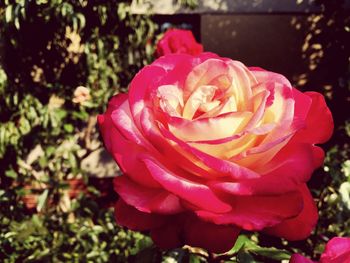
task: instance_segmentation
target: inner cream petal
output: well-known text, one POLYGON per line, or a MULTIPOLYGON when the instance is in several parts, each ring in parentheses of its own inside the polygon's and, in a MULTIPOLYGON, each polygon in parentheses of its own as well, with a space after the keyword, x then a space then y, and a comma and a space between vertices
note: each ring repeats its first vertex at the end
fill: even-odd
POLYGON ((203 114, 198 118, 204 118, 216 116, 226 113, 232 112, 236 112, 237 110, 237 106, 236 101, 234 97, 228 97, 225 101, 220 103, 222 104, 218 104, 218 106, 203 114))
POLYGON ((215 100, 210 102, 204 103, 203 103, 199 106, 199 110, 201 110, 203 112, 208 112, 213 109, 220 105, 221 102, 219 100, 215 100))
POLYGON ((256 135, 248 134, 242 136, 242 137, 225 143, 217 144, 195 143, 196 142, 191 143, 192 146, 206 153, 219 158, 228 160, 232 155, 240 154, 239 153, 253 146, 254 145, 257 138, 258 137, 256 135))
POLYGON ((179 118, 174 118, 168 123, 169 129, 176 137, 180 138, 185 141, 203 141, 220 139, 232 136, 238 133, 243 129, 245 125, 249 120, 251 116, 251 112, 243 112, 241 113, 234 113, 212 118, 192 120, 181 119, 179 118))
POLYGON ((177 87, 179 86, 173 85, 163 85, 158 87, 157 92, 157 96, 159 99, 159 105, 163 111, 168 113, 169 115, 174 116, 181 116, 182 109, 184 104, 183 99, 183 94, 182 90, 177 87))
POLYGON ((203 104, 210 102, 213 98, 217 89, 217 87, 216 86, 208 85, 202 85, 197 88, 191 95, 186 102, 183 111, 183 118, 191 120, 202 103, 203 104))
POLYGON ((255 85, 256 81, 250 72, 246 68, 243 64, 234 61, 229 64, 230 68, 229 73, 232 77, 232 83, 230 89, 230 91, 236 99, 237 107, 239 111, 247 110, 251 110, 252 106, 250 100, 252 96, 252 92, 251 87, 255 85))

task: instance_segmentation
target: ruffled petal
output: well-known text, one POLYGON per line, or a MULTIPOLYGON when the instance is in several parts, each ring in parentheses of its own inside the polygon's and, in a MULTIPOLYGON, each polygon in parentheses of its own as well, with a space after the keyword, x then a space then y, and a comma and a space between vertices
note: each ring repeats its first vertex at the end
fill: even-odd
POLYGON ((298 192, 290 192, 282 195, 274 196, 237 196, 228 198, 233 210, 227 213, 215 214, 206 210, 196 211, 196 214, 203 220, 212 222, 219 225, 232 224, 236 225, 246 230, 260 230, 266 227, 275 225, 289 218, 296 216, 301 212, 303 204, 301 194, 298 192))
POLYGON ((183 199, 187 201, 193 205, 201 209, 204 209, 218 213, 223 213, 231 210, 231 206, 219 199, 215 194, 209 187, 204 184, 198 183, 190 180, 184 173, 179 170, 172 172, 154 159, 145 156, 143 160, 148 170, 152 175, 165 189, 183 199))
POLYGON ((125 176, 119 176, 114 179, 114 189, 123 199, 128 205, 130 205, 143 212, 150 213, 171 214, 175 214, 183 211, 183 208, 178 197, 160 188, 148 188, 140 185, 132 181, 125 176))
POLYGON ((128 100, 126 100, 122 103, 110 113, 110 117, 111 117, 113 123, 118 130, 127 140, 144 147, 150 149, 148 150, 153 150, 150 144, 148 143, 135 125, 130 111, 129 104, 128 100))
POLYGON ((322 255, 321 256, 320 263, 341 263, 350 262, 350 238, 340 237, 335 237, 330 240, 326 245, 325 249, 322 255))
POLYGON ((287 220, 273 227, 265 229, 265 232, 271 235, 282 237, 286 239, 291 241, 302 240, 306 238, 310 235, 316 224, 318 219, 318 213, 316 205, 305 183, 304 185, 300 186, 300 191, 303 197, 303 204, 304 202, 303 208, 300 214, 294 218, 287 220))
POLYGON ((312 103, 308 113, 306 121, 305 128, 300 130, 296 135, 296 140, 309 143, 313 143, 318 144, 323 143, 330 139, 333 131, 334 125, 332 115, 329 109, 326 104, 324 97, 320 93, 314 92, 307 92, 303 94, 308 96, 312 99, 312 103))
POLYGON ((305 183, 310 179, 312 172, 322 164, 324 157, 324 153, 322 149, 316 146, 302 143, 294 144, 290 143, 285 147, 264 167, 257 171, 262 177, 236 181, 214 180, 210 182, 210 186, 217 191, 224 191, 231 194, 238 195, 269 194, 271 195, 284 193, 297 190, 301 184, 305 183))
POLYGON ((293 254, 289 262, 290 263, 315 263, 315 262, 299 254, 293 254))
POLYGON ((126 227, 132 230, 139 231, 149 230, 155 228, 162 226, 165 222, 166 217, 160 215, 141 212, 133 207, 128 205, 120 198, 115 205, 115 218, 118 225, 126 227))
MULTIPOLYGON (((217 172, 207 167, 195 156, 189 152, 179 147, 174 143, 172 143, 163 136, 160 131, 155 121, 151 111, 149 108, 145 108, 143 112, 141 117, 142 131, 145 136, 148 140, 157 150, 160 154, 162 156, 171 156, 172 162, 174 164, 181 164, 181 168, 189 172, 194 175, 204 178, 211 178, 217 176, 217 172)), ((163 161, 163 157, 159 158, 163 161)))
POLYGON ((184 233, 185 239, 185 243, 191 246, 203 248, 211 252, 218 253, 223 253, 227 251, 233 247, 241 229, 235 226, 218 225, 208 222, 204 222, 193 216, 188 218, 185 225, 184 233))
POLYGON ((203 118, 195 120, 189 120, 181 118, 175 118, 177 117, 170 118, 167 124, 169 125, 169 130, 176 136, 181 139, 185 141, 192 141, 192 142, 204 140, 208 140, 219 139, 234 135, 234 134, 239 132, 250 119, 251 113, 249 112, 234 112, 232 113, 226 113, 219 116, 214 117, 210 118, 203 118))
MULTIPOLYGON (((210 85, 212 81, 216 80, 220 76, 227 76, 229 71, 229 67, 226 62, 219 59, 208 59, 202 63, 192 68, 191 72, 187 76, 184 87, 184 98, 186 102, 192 94, 199 86, 206 85, 210 85)), ((225 78, 226 83, 221 85, 229 87, 232 80, 225 78)))
POLYGON ((246 168, 238 165, 234 163, 214 157, 199 150, 185 142, 179 139, 162 126, 160 126, 160 130, 163 136, 169 140, 174 142, 185 151, 192 154, 208 167, 216 171, 216 176, 231 176, 236 179, 241 179, 256 178, 262 176, 246 168))
POLYGON ((280 83, 287 86, 292 87, 290 82, 289 82, 287 78, 280 74, 273 72, 268 71, 258 67, 249 67, 250 72, 252 73, 258 82, 258 83, 262 83, 271 82, 280 83))
POLYGON ((159 85, 161 81, 167 73, 165 68, 157 66, 152 64, 143 68, 142 70, 138 72, 130 84, 129 93, 129 102, 130 108, 136 127, 140 128, 140 116, 142 112, 145 107, 150 105, 151 101, 151 96, 159 85))
POLYGON ((167 250, 176 248, 181 247, 184 245, 184 241, 182 237, 183 226, 182 223, 177 222, 176 217, 169 222, 169 220, 164 226, 157 228, 151 230, 150 234, 152 239, 157 246, 162 249, 167 250))
POLYGON ((110 117, 111 113, 115 110, 128 99, 128 95, 123 93, 121 93, 111 98, 108 104, 107 110, 104 114, 100 114, 97 118, 100 130, 101 131, 105 146, 109 152, 112 152, 113 148, 113 141, 115 140, 113 136, 113 133, 109 132, 113 130, 113 122, 112 122, 110 117))

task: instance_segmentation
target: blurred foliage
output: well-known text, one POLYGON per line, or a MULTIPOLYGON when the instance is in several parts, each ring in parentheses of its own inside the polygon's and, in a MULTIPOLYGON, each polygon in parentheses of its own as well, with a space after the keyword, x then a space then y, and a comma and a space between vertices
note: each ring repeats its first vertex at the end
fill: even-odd
POLYGON ((104 111, 109 98, 114 94, 127 89, 127 85, 136 72, 151 60, 153 52, 150 43, 157 27, 148 16, 138 16, 130 14, 130 1, 42 0, 4 0, 0 4, 0 139, 0 258, 6 262, 111 262, 122 262, 141 249, 141 245, 151 241, 141 234, 126 231, 116 226, 111 208, 99 201, 102 193, 89 183, 90 179, 81 164, 85 157, 102 147, 96 127, 96 115, 104 111), (75 90, 83 85, 86 97, 75 90), (78 181, 86 186, 80 187, 73 185, 78 181))
POLYGON ((344 7, 345 1, 335 1, 319 0, 315 2, 321 7, 322 13, 308 16, 308 30, 302 47, 303 55, 309 69, 301 78, 304 79, 303 90, 317 90, 325 95, 328 104, 332 112, 334 120, 334 131, 332 139, 325 146, 327 151, 324 167, 316 171, 309 184, 317 201, 319 212, 319 221, 314 233, 305 243, 299 242, 298 246, 308 255, 318 259, 327 241, 334 236, 350 236, 350 178, 349 174, 350 154, 350 146, 349 142, 350 132, 350 117, 348 111, 350 104, 350 12, 344 7))
MULTIPOLYGON (((96 127, 96 115, 104 110, 111 95, 127 90, 129 81, 139 69, 153 59, 153 45, 157 26, 149 16, 131 15, 130 10, 131 1, 43 0, 5 0, 0 3, 0 212, 0 258, 7 262, 220 262, 280 262, 289 258, 292 253, 301 252, 317 260, 325 243, 334 236, 350 236, 350 167, 349 152, 350 118, 344 113, 349 107, 350 74, 349 61, 349 12, 342 8, 344 1, 317 1, 322 8, 322 13, 309 15, 308 28, 302 49, 308 70, 296 81, 296 85, 305 90, 317 90, 325 94, 335 119, 335 130, 333 138, 325 147, 327 151, 325 167, 316 171, 310 185, 320 211, 320 222, 313 234, 305 241, 291 242, 257 233, 242 233, 233 248, 226 254, 214 255, 198 248, 186 247, 168 251, 158 250, 147 235, 122 229, 116 225, 112 211, 101 198, 102 194, 92 183, 82 165, 82 161, 91 153, 102 147, 96 127), (81 85, 87 93, 83 96, 75 92, 81 85), (76 186, 71 182, 83 181, 84 187, 76 186)), ((197 0, 177 0, 186 7, 196 8, 197 0)))

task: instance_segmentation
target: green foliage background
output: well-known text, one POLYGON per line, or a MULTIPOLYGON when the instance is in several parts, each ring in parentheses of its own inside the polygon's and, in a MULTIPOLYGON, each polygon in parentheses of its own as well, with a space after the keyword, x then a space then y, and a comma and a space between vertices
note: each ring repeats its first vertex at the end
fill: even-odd
MULTIPOLYGON (((316 90, 325 94, 335 119, 335 132, 333 138, 325 147, 328 151, 325 166, 317 171, 309 183, 320 210, 320 221, 315 231, 306 241, 290 242, 256 233, 242 233, 233 249, 227 255, 212 255, 203 250, 187 247, 170 251, 161 251, 154 247, 147 235, 122 229, 115 224, 112 208, 104 207, 97 201, 101 194, 89 181, 88 173, 81 168, 81 161, 92 152, 102 147, 95 124, 96 115, 104 111, 109 98, 114 94, 127 90, 128 82, 141 67, 151 62, 153 58, 153 46, 157 27, 150 16, 130 15, 130 1, 44 0, 6 0, 0 4, 0 123, 0 256, 6 262, 138 262, 205 262, 209 261, 246 262, 277 262, 288 259, 293 252, 301 252, 317 260, 325 244, 332 236, 350 236, 350 167, 349 152, 350 118, 345 112, 349 107, 350 76, 349 65, 349 15, 341 8, 342 2, 318 1, 323 7, 323 13, 308 16, 309 32, 305 35, 304 58, 310 69, 294 82, 304 90, 316 90), (77 86, 84 86, 90 91, 91 99, 79 104, 71 102, 77 86), (67 194, 71 179, 80 179, 85 181, 87 188, 72 197, 67 194), (24 201, 29 194, 37 196, 36 208, 29 210, 24 201)), ((182 5, 194 8, 196 1, 181 1, 182 5)))

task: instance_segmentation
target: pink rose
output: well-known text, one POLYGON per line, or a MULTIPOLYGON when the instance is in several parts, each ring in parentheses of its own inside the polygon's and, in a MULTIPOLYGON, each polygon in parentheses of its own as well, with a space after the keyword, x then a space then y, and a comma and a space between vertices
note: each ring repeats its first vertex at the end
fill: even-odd
MULTIPOLYGON (((333 238, 328 242, 322 255, 319 262, 322 263, 349 263, 350 261, 350 238, 344 238, 337 237, 333 238)), ((290 263, 312 263, 315 262, 302 256, 298 254, 294 254, 291 258, 290 263)))
POLYGON ((241 63, 209 53, 203 53, 197 57, 184 54, 173 54, 162 57, 140 71, 131 82, 129 94, 121 94, 111 99, 106 113, 97 117, 106 147, 125 174, 114 180, 114 188, 121 198, 116 205, 116 219, 119 224, 134 230, 149 230, 153 239, 160 247, 169 248, 186 244, 202 247, 215 252, 223 252, 231 248, 240 230, 262 230, 274 235, 292 240, 304 239, 308 236, 315 225, 318 217, 316 207, 306 184, 315 168, 321 166, 324 158, 324 151, 314 144, 326 142, 331 135, 333 127, 332 116, 321 94, 314 92, 303 93, 292 87, 288 80, 281 75, 258 68, 248 68, 241 63))
POLYGON ((203 47, 201 44, 197 43, 191 31, 190 30, 174 29, 168 29, 164 35, 158 42, 156 48, 156 56, 158 57, 169 54, 176 53, 182 53, 186 54, 197 55, 203 52, 203 47))

